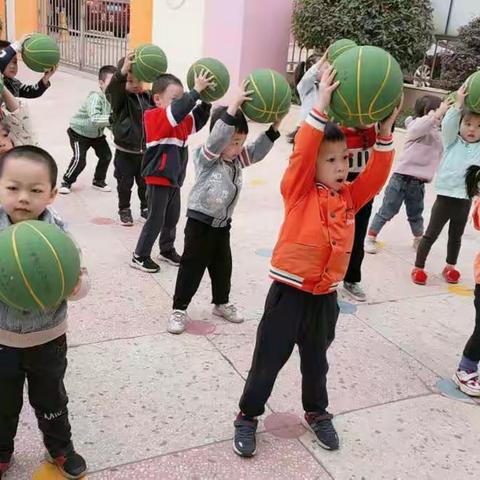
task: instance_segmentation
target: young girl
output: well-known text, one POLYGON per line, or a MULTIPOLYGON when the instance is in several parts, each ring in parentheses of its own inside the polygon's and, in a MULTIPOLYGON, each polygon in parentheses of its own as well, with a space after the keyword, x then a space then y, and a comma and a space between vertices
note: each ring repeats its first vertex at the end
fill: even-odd
POLYGON ((411 274, 413 282, 420 285, 425 285, 428 277, 424 269, 427 257, 433 244, 437 239, 446 223, 449 222, 448 240, 446 264, 442 274, 447 283, 458 283, 461 273, 455 268, 460 250, 462 237, 467 221, 471 205, 471 201, 466 193, 464 177, 467 169, 471 164, 480 165, 480 114, 474 113, 463 107, 467 91, 465 85, 458 90, 456 104, 448 110, 442 123, 442 133, 445 152, 437 174, 436 186, 437 198, 432 208, 430 220, 427 230, 419 244, 414 268, 411 274))
POLYGON ((376 214, 370 226, 365 244, 365 252, 372 254, 377 253, 379 248, 376 239, 384 225, 398 213, 403 203, 405 204, 408 220, 414 238, 413 245, 416 250, 424 232, 423 216, 425 188, 425 183, 431 182, 442 156, 443 147, 439 127, 442 119, 451 104, 451 100, 442 102, 439 98, 431 95, 426 95, 416 100, 414 117, 408 117, 405 123, 407 130, 405 147, 398 159, 393 174, 385 191, 383 202, 381 208, 376 214))
MULTIPOLYGON (((478 370, 478 366, 480 359, 480 251, 476 257, 474 264, 475 276, 475 298, 474 303, 476 312, 475 327, 473 332, 464 349, 462 358, 457 370, 453 376, 453 380, 457 385, 461 391, 470 396, 480 397, 480 386, 478 370)), ((471 199, 475 196, 479 195, 480 167, 474 165, 468 168, 466 176, 466 186, 468 197, 471 199)), ((475 204, 473 212, 473 224, 476 229, 480 231, 480 199, 478 199, 475 204)))

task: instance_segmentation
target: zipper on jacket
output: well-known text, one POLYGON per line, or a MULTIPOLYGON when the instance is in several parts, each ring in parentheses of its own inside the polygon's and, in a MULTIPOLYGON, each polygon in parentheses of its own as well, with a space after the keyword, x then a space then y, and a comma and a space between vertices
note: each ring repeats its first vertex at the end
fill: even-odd
POLYGON ((139 150, 142 154, 144 150, 143 147, 145 134, 144 127, 144 110, 142 104, 140 100, 139 94, 136 94, 137 100, 139 103, 142 114, 141 126, 142 134, 140 148, 139 150))
POLYGON ((232 180, 234 185, 235 191, 235 193, 231 201, 227 206, 226 211, 226 215, 223 221, 225 221, 225 223, 228 219, 228 213, 229 209, 232 205, 237 197, 238 193, 238 188, 235 181, 236 181, 237 175, 237 166, 235 162, 234 165, 234 175, 232 180))

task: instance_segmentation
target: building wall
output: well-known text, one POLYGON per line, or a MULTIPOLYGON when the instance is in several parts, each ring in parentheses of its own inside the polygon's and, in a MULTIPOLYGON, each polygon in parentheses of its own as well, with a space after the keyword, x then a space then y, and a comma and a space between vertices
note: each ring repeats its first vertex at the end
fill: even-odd
MULTIPOLYGON (((452 0, 452 11, 450 19, 448 31, 446 33, 455 37, 458 33, 458 28, 467 23, 473 18, 480 15, 480 0, 452 0)), ((435 33, 440 34, 445 34, 446 23, 450 4, 450 0, 431 0, 432 6, 434 9, 434 13, 435 33)))
POLYGON ((152 33, 154 21, 153 12, 154 4, 154 0, 130 0, 130 32, 129 39, 130 47, 134 48, 140 44, 145 43, 152 43, 152 33))
MULTIPOLYGON (((15 0, 15 36, 18 40, 22 35, 38 30, 37 5, 36 0, 15 0)), ((11 38, 8 40, 16 40, 11 38)))

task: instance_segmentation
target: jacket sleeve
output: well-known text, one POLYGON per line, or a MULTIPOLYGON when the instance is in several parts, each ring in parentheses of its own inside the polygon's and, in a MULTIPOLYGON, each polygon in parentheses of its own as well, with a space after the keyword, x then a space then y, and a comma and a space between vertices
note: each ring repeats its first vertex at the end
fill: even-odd
POLYGON ((407 139, 412 140, 419 139, 431 133, 440 125, 440 121, 434 114, 430 114, 416 119, 411 122, 407 127, 407 139))
POLYGON ((211 104, 206 102, 202 102, 194 108, 192 112, 194 122, 193 123, 193 132, 197 132, 203 128, 207 122, 210 116, 211 104))
POLYGON ((243 168, 245 168, 264 159, 267 154, 269 153, 272 148, 274 143, 280 136, 279 132, 270 127, 270 128, 259 136, 255 141, 244 147, 240 155, 240 160, 243 168))
POLYGON ((323 132, 328 118, 322 113, 314 108, 300 128, 296 136, 294 149, 290 157, 289 164, 284 174, 281 184, 281 191, 286 207, 294 206, 311 189, 315 187, 316 161, 319 148, 323 138, 323 132))
POLYGON ((127 76, 122 74, 120 70, 117 70, 112 77, 111 81, 109 85, 106 90, 106 96, 112 108, 113 113, 115 114, 122 110, 126 104, 127 94, 125 89, 127 80, 127 76))
POLYGON ((480 198, 476 198, 472 211, 472 215, 473 225, 476 230, 480 230, 480 198))
POLYGON ((92 124, 100 128, 110 126, 110 112, 103 109, 104 102, 102 98, 99 94, 95 92, 90 95, 87 100, 87 110, 89 118, 92 124))
POLYGON ((41 79, 37 84, 31 85, 20 84, 19 89, 19 97, 33 99, 42 96, 45 91, 50 87, 50 81, 46 87, 44 83, 41 79))
POLYGON ((318 71, 318 67, 315 63, 304 75, 300 81, 297 86, 297 90, 301 101, 311 90, 315 88, 315 82, 317 79, 318 71))
POLYGON ((17 53, 17 52, 14 47, 11 45, 0 51, 0 73, 4 74, 3 73, 5 69, 10 62, 17 53))
POLYGON ((445 149, 446 148, 455 142, 458 134, 461 117, 461 111, 454 106, 453 105, 446 113, 443 119, 442 124, 442 135, 445 149))
POLYGON ((234 118, 226 112, 225 112, 219 120, 215 124, 205 144, 199 149, 198 161, 201 163, 209 163, 219 158, 224 149, 228 146, 235 132, 234 122, 234 118))
POLYGON ((391 135, 387 137, 378 136, 373 152, 372 156, 365 168, 360 174, 349 186, 350 191, 356 213, 381 190, 388 178, 394 158, 393 139, 391 135))
POLYGON ((175 127, 183 121, 192 111, 196 105, 196 103, 199 99, 199 93, 193 89, 186 93, 179 98, 173 101, 166 109, 168 121, 169 121, 171 126, 175 127))

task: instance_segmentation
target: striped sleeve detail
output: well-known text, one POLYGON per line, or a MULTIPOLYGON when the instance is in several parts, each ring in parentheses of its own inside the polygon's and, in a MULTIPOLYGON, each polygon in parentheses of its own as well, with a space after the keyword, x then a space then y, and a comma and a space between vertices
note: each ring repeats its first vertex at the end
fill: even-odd
POLYGON ((219 156, 219 155, 212 152, 208 149, 206 145, 203 145, 201 149, 202 154, 209 160, 212 161, 218 158, 219 156))
POLYGON ((195 118, 193 114, 191 113, 185 118, 189 118, 187 119, 191 120, 191 130, 190 134, 198 133, 197 132, 196 124, 195 122, 195 118))
POLYGON ((325 114, 314 108, 311 111, 307 117, 306 122, 315 128, 323 131, 328 120, 328 118, 325 114))
POLYGON ((171 109, 171 105, 169 105, 166 110, 167 119, 172 127, 176 127, 178 124, 174 117, 171 109))
POLYGON ((377 140, 376 142, 375 149, 378 151, 388 151, 393 150, 393 137, 394 136, 390 135, 385 137, 381 136, 377 136, 377 140))
POLYGON ((243 148, 239 156, 240 160, 241 163, 243 168, 248 167, 250 164, 251 166, 251 160, 247 148, 243 148))
POLYGON ((270 277, 283 283, 286 283, 296 287, 302 287, 304 279, 303 278, 271 266, 270 269, 270 277))

